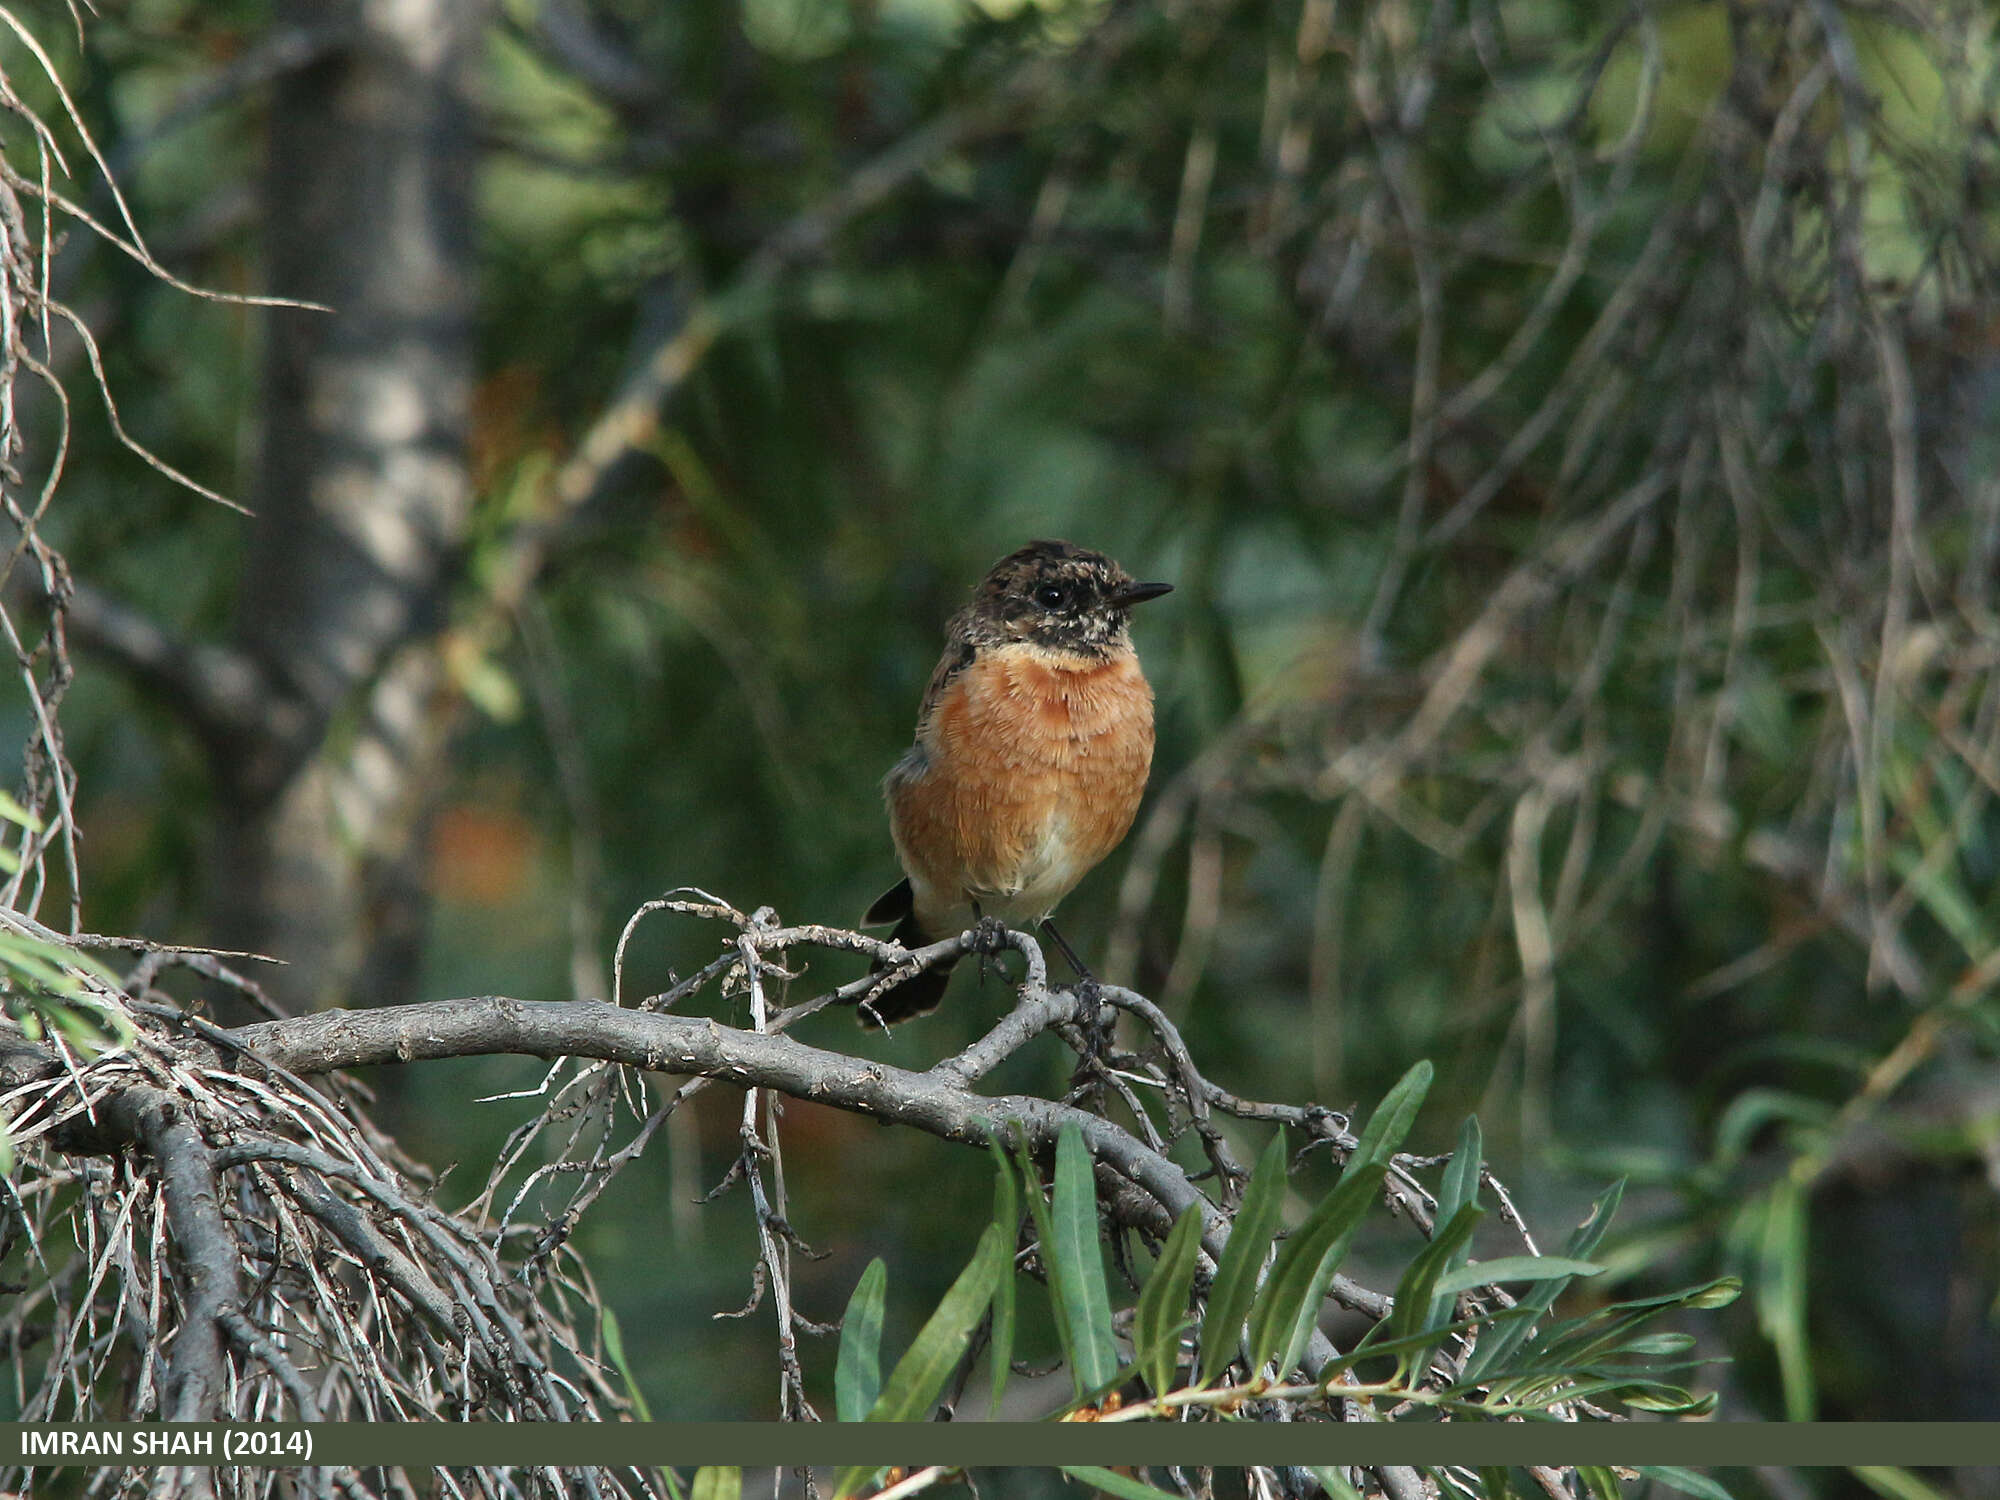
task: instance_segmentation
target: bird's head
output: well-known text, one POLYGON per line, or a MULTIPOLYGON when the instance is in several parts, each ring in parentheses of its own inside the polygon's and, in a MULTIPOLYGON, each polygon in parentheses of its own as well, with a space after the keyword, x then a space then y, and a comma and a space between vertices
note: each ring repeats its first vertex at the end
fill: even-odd
POLYGON ((1056 651, 1101 658, 1129 642, 1129 618, 1132 607, 1171 591, 1171 583, 1137 582, 1108 556, 1061 540, 1037 540, 1000 559, 977 587, 968 611, 973 634, 982 644, 1025 642, 1056 651))

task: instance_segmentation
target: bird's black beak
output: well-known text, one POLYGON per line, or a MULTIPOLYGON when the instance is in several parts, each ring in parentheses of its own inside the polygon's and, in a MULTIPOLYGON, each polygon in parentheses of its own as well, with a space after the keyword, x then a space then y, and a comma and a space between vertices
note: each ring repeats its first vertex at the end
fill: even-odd
POLYGON ((1165 582, 1138 582, 1129 585, 1111 596, 1108 601, 1113 608, 1125 609, 1171 592, 1174 586, 1165 582))

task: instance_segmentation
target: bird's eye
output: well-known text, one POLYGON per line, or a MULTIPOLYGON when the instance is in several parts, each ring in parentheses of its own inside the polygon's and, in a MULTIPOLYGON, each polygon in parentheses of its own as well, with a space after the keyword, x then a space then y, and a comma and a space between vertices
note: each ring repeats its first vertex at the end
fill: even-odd
POLYGON ((1060 584, 1048 583, 1037 588, 1034 596, 1037 602, 1046 609, 1052 610, 1061 608, 1067 601, 1069 596, 1068 590, 1060 584))

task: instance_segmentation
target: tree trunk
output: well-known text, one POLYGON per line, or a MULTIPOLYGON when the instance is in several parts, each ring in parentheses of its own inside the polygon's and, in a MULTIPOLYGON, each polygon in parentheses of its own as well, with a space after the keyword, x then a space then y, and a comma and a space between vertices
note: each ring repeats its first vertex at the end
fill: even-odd
POLYGON ((384 961, 383 946, 407 948, 422 926, 421 882, 409 877, 442 773, 450 704, 438 645, 472 500, 466 441, 474 371, 473 138, 467 87, 489 0, 279 0, 278 25, 334 29, 339 43, 280 85, 272 106, 265 192, 270 286, 276 294, 328 304, 332 313, 280 310, 270 317, 254 536, 239 602, 238 647, 264 670, 269 712, 217 748, 220 811, 214 891, 219 939, 289 960, 274 988, 294 1006, 392 1000, 408 964, 384 961), (364 970, 387 991, 353 993, 364 970))

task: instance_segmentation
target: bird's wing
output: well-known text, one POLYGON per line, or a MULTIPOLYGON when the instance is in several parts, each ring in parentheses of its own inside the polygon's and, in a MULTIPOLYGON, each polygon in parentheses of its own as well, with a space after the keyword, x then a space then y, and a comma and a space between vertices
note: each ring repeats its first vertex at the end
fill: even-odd
POLYGON ((920 733, 949 682, 974 661, 976 649, 971 637, 966 613, 962 612, 950 622, 946 648, 933 673, 922 701, 918 718, 918 728, 920 733))
POLYGON ((910 881, 906 877, 875 900, 864 915, 861 922, 862 927, 886 925, 909 916, 913 908, 913 893, 910 881))

